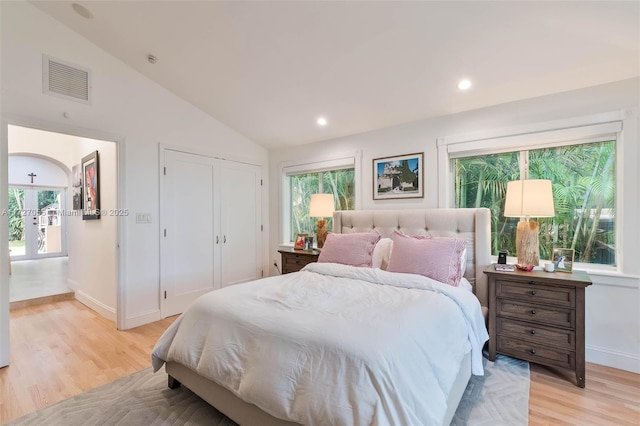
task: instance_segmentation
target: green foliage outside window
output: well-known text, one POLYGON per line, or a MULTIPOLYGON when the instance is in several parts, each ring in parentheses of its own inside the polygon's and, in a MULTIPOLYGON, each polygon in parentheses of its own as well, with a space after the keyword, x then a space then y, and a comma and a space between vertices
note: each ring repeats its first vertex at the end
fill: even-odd
MULTIPOLYGON (((346 169, 300 174, 290 176, 291 212, 290 241, 294 241, 295 237, 298 233, 305 233, 314 234, 316 219, 308 217, 311 194, 322 193, 334 194, 335 210, 351 210, 355 209, 354 169, 346 169)), ((329 222, 328 227, 332 230, 332 218, 327 218, 329 222)))
POLYGON ((515 236, 518 219, 503 217, 507 181, 520 179, 520 158, 526 158, 525 167, 529 179, 548 179, 552 181, 555 211, 555 218, 531 218, 540 222, 540 259, 551 259, 553 248, 574 248, 576 262, 615 265, 615 211, 616 173, 615 141, 610 141, 531 150, 522 157, 516 152, 462 158, 454 160, 455 180, 455 207, 486 207, 491 210, 492 224, 492 251, 494 255, 500 250, 507 250, 515 257, 515 236))
MULTIPOLYGON (((9 188, 8 197, 8 215, 9 241, 23 241, 25 237, 24 230, 25 191, 18 188, 9 188)), ((58 205, 60 190, 40 190, 38 193, 38 212, 42 212, 44 208, 50 205, 58 205)))
POLYGON ((8 195, 8 217, 9 237, 9 241, 22 241, 24 238, 24 217, 22 213, 24 206, 24 190, 10 187, 8 195))

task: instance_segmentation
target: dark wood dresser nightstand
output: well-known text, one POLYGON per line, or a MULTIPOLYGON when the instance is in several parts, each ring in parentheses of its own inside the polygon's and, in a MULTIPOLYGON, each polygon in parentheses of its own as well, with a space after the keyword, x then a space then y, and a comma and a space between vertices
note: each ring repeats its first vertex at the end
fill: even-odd
POLYGON ((309 263, 317 262, 320 252, 317 250, 308 251, 300 250, 294 250, 292 247, 287 249, 282 249, 278 250, 281 254, 282 274, 288 274, 286 273, 296 272, 300 270, 309 263))
POLYGON ((545 365, 571 369, 575 371, 577 387, 585 388, 585 288, 592 284, 587 272, 575 271, 571 273, 538 271, 524 272, 497 272, 491 264, 484 272, 489 277, 489 360, 494 361, 497 353, 499 353, 545 365))

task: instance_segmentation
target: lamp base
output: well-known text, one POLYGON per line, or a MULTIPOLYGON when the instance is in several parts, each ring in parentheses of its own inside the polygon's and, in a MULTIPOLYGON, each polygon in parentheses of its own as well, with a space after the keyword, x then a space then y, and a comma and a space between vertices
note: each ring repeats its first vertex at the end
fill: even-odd
POLYGON ((317 246, 318 248, 322 248, 326 240, 327 234, 327 225, 328 221, 324 219, 318 219, 317 224, 317 246))
POLYGON ((516 243, 517 260, 519 265, 526 266, 539 266, 539 226, 538 222, 532 221, 520 221, 517 226, 516 243))

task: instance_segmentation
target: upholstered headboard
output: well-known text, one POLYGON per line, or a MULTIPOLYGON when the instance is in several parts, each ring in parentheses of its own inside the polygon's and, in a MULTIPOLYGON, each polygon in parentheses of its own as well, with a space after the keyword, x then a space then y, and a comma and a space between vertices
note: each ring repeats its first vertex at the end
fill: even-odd
POLYGON ((476 209, 423 209, 338 211, 334 213, 333 232, 342 233, 377 232, 384 237, 389 237, 395 228, 408 235, 427 235, 435 237, 455 237, 467 239, 467 262, 465 276, 472 285, 474 291, 485 311, 488 304, 488 280, 483 271, 491 262, 490 258, 491 248, 490 210, 485 208, 476 209))

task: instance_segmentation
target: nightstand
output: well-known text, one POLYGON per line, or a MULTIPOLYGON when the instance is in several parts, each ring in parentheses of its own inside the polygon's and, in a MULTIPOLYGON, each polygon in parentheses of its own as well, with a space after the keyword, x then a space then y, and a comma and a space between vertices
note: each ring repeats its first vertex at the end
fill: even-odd
POLYGON ((308 251, 300 250, 294 250, 292 247, 287 249, 282 249, 278 250, 281 254, 282 274, 285 274, 299 271, 306 265, 310 263, 317 262, 320 252, 317 250, 308 251))
POLYGON ((498 353, 545 365, 571 369, 575 371, 577 387, 585 388, 585 288, 592 284, 587 272, 575 271, 571 273, 535 271, 527 272, 497 272, 491 264, 484 272, 489 277, 489 360, 494 361, 498 353))

